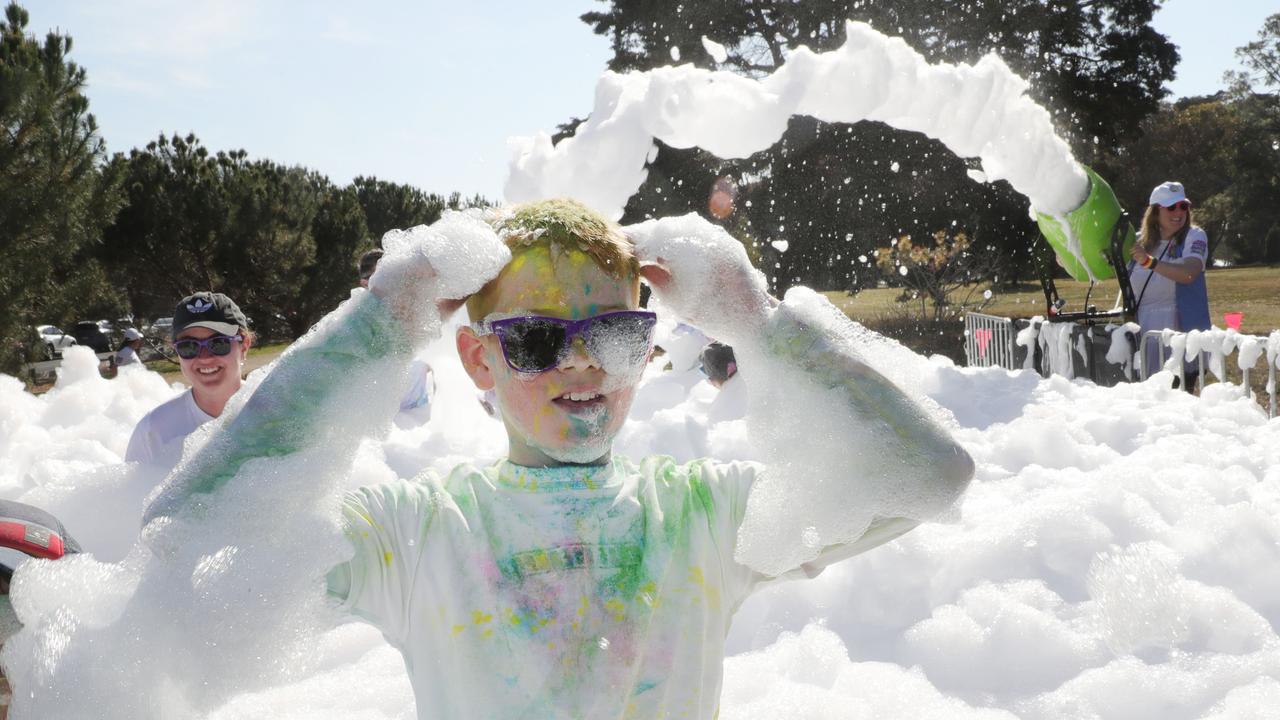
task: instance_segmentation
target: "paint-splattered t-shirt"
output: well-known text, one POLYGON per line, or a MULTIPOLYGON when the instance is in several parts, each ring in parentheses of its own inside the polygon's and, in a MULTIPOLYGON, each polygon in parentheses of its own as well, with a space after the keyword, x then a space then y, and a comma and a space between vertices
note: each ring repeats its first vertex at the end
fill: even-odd
POLYGON ((636 465, 620 458, 605 466, 531 469, 503 462, 486 469, 463 464, 442 481, 430 476, 360 489, 347 495, 345 514, 356 555, 330 582, 349 610, 373 622, 404 655, 421 718, 715 718, 721 682, 724 641, 733 612, 762 577, 733 560, 735 540, 757 464, 700 461, 678 466, 668 457, 651 457, 636 465))

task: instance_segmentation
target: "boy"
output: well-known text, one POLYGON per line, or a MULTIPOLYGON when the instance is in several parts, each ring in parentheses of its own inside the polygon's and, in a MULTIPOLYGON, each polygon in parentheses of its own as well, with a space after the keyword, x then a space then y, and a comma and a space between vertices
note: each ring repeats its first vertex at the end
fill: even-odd
MULTIPOLYGON (((491 467, 460 466, 443 479, 431 475, 361 489, 346 496, 344 513, 355 556, 329 573, 328 589, 345 609, 373 622, 403 654, 422 718, 713 718, 717 715, 725 636, 734 610, 754 587, 789 570, 812 575, 831 562, 885 542, 912 528, 918 521, 886 514, 852 543, 816 550, 810 561, 767 575, 734 560, 738 532, 759 464, 699 461, 678 467, 669 457, 645 457, 638 464, 611 456, 611 441, 623 423, 651 347, 652 314, 637 308, 641 275, 676 314, 739 348, 766 347, 807 375, 857 387, 856 392, 832 392, 884 426, 914 456, 949 503, 964 489, 974 469, 966 453, 889 383, 854 358, 833 355, 816 329, 770 296, 740 245, 723 233, 713 240, 639 232, 634 247, 617 227, 575 202, 559 200, 520 206, 490 226, 456 213, 432 227, 394 236, 366 295, 358 293, 292 353, 310 365, 301 390, 346 382, 391 355, 406 365, 412 353, 399 339, 407 332, 430 336, 465 297, 473 324, 458 331, 456 341, 463 366, 480 390, 494 389, 509 438, 509 456, 491 467)), ((281 408, 258 392, 227 428, 226 450, 193 458, 193 480, 171 487, 147 512, 151 519, 199 502, 192 494, 215 491, 248 458, 304 450, 313 435, 304 420, 284 432, 281 417, 302 407, 294 392, 281 408)), ((274 373, 293 374, 284 356, 274 373)))

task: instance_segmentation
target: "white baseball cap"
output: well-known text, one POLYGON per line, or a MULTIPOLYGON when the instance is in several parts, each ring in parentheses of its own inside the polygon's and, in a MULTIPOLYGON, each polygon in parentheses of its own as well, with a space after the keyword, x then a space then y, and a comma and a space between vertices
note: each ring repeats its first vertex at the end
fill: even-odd
POLYGON ((141 332, 134 328, 131 327, 124 329, 123 336, 126 341, 131 341, 143 339, 143 336, 141 332))
POLYGON ((1179 202, 1187 200, 1184 187, 1181 183, 1169 181, 1167 181, 1154 188, 1151 193, 1149 203, 1152 204, 1157 204, 1164 207, 1169 207, 1179 202))

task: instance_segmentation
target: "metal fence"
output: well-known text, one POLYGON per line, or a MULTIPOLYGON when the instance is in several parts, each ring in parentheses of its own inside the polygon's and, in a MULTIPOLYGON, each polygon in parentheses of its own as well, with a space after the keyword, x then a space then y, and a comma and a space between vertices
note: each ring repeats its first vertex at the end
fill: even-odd
MULTIPOLYGON (((1139 379, 1144 380, 1163 367, 1176 351, 1184 356, 1188 333, 1149 331, 1142 335, 1134 360, 1138 370, 1139 379), (1156 361, 1148 367, 1152 349, 1156 361)), ((1240 367, 1242 375, 1240 386, 1241 392, 1251 396, 1252 391, 1249 379, 1251 372, 1257 369, 1258 360, 1262 360, 1266 367, 1268 381, 1266 387, 1268 398, 1268 417, 1277 417, 1277 364, 1269 359, 1265 351, 1269 338, 1238 334, 1232 348, 1223 354, 1224 365, 1231 356, 1240 356, 1245 340, 1256 342, 1260 351, 1251 366, 1240 367)), ((1210 353, 1198 351, 1196 360, 1173 364, 1180 384, 1185 383, 1188 363, 1195 366, 1202 385, 1206 374, 1206 359, 1210 353)))
POLYGON ((1013 319, 977 313, 967 313, 965 317, 965 345, 967 365, 977 367, 990 367, 995 366, 1013 369, 1015 360, 1015 343, 1016 331, 1013 319))
MULTIPOLYGON (((1012 370, 1031 369, 1046 377, 1054 374, 1070 377, 1086 377, 1098 384, 1109 386, 1124 382, 1144 380, 1163 366, 1175 352, 1184 353, 1189 337, 1186 333, 1151 331, 1139 338, 1127 331, 1118 337, 1112 336, 1117 327, 1046 322, 1042 319, 1015 319, 969 312, 965 319, 965 349, 967 364, 973 367, 1001 367, 1012 370), (1023 342, 1017 342, 1021 333, 1023 342)), ((1277 417, 1277 367, 1267 356, 1268 337, 1235 335, 1231 347, 1223 349, 1223 363, 1238 359, 1241 349, 1251 341, 1258 356, 1250 367, 1242 368, 1242 382, 1237 386, 1243 394, 1252 395, 1249 379, 1251 372, 1257 371, 1257 359, 1263 360, 1267 369, 1268 417, 1277 417)), ((1197 368, 1201 379, 1205 377, 1207 352, 1202 352, 1191 365, 1197 368)), ((1186 382, 1187 363, 1174 363, 1181 384, 1186 382)))

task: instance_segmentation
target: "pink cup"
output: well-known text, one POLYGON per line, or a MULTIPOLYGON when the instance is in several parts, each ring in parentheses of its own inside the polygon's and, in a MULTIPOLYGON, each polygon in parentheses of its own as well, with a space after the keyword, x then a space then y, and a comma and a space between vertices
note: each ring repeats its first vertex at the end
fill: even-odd
POLYGON ((1232 329, 1239 330, 1243 317, 1243 312, 1228 312, 1224 314, 1224 322, 1227 328, 1232 329))

